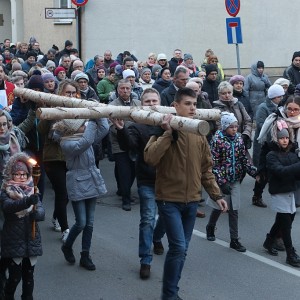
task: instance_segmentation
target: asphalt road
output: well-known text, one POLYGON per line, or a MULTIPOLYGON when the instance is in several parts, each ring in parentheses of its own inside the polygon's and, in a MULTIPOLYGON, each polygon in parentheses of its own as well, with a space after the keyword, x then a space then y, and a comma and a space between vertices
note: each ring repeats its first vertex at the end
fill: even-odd
MULTIPOLYGON (((40 223, 43 241, 44 255, 38 259, 35 274, 35 300, 159 300, 160 296, 163 266, 165 255, 159 256, 154 256, 151 271, 151 279, 144 281, 139 279, 138 237, 139 209, 138 199, 131 212, 125 212, 120 207, 120 199, 115 195, 116 187, 113 172, 114 163, 109 162, 105 159, 99 163, 108 188, 108 194, 102 198, 97 206, 91 254, 96 267, 96 271, 88 271, 78 266, 81 240, 77 240, 74 247, 74 252, 77 260, 75 265, 71 266, 66 263, 61 251, 60 233, 54 232, 51 227, 51 221, 53 206, 53 193, 48 182, 44 203, 46 210, 46 220, 40 223)), ((232 299, 256 300, 269 299, 275 300, 290 299, 298 299, 300 292, 299 282, 300 276, 300 270, 288 266, 285 262, 285 253, 281 252, 278 257, 271 257, 264 250, 262 246, 265 236, 273 223, 275 214, 268 208, 258 208, 251 205, 252 191, 254 180, 247 176, 242 185, 242 204, 239 213, 239 227, 241 242, 247 249, 245 255, 229 248, 229 241, 228 214, 222 215, 219 220, 216 233, 217 238, 216 242, 208 242, 205 237, 205 229, 210 211, 210 207, 202 207, 208 217, 201 219, 197 219, 180 283, 180 296, 185 300, 223 300, 232 299)), ((294 246, 300 251, 300 219, 296 215, 293 231, 294 246)), ((73 224, 74 218, 71 206, 69 204, 69 225, 73 224)), ((16 299, 20 299, 20 286, 17 292, 16 299)), ((264 198, 267 203, 269 199, 267 191, 264 198)), ((134 186, 133 193, 137 198, 136 187, 134 186)), ((164 237, 163 243, 167 249, 167 241, 164 237)))

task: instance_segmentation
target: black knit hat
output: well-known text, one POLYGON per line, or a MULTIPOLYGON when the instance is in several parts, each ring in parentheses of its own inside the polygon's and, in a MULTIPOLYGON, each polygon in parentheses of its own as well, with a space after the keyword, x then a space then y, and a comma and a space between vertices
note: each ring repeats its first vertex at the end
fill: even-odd
POLYGON ((26 55, 26 59, 27 59, 32 56, 36 58, 35 59, 37 58, 37 54, 36 53, 32 51, 28 51, 26 55))
POLYGON ((66 40, 65 43, 65 47, 70 46, 74 45, 73 44, 72 41, 68 40, 66 40))
POLYGON ((212 72, 218 72, 218 67, 216 65, 212 64, 208 64, 205 66, 206 76, 207 76, 212 72))
POLYGON ((295 51, 297 52, 294 52, 292 59, 292 62, 296 57, 300 57, 300 51, 295 51))
POLYGON ((41 91, 45 90, 44 89, 44 85, 43 80, 41 75, 32 75, 29 80, 27 86, 30 89, 39 89, 41 91))

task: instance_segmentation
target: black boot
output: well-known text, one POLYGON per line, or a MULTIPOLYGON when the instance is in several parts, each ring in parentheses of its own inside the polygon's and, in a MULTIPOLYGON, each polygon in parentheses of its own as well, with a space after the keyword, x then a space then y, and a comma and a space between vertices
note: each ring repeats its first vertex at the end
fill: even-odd
POLYGON ((216 228, 214 227, 216 226, 207 225, 206 228, 207 240, 210 241, 215 241, 215 235, 214 233, 216 228))
POLYGON ((261 196, 255 196, 255 194, 252 198, 252 204, 258 207, 266 208, 267 206, 264 202, 261 196))
POLYGON ((65 258, 70 264, 74 264, 76 260, 74 255, 73 252, 72 248, 68 247, 64 245, 62 245, 61 249, 63 253, 65 258))
POLYGON ((277 250, 273 248, 274 241, 273 237, 272 239, 268 233, 266 236, 266 240, 264 241, 263 246, 268 252, 271 255, 276 256, 278 255, 278 251, 277 250))
POLYGON ((85 251, 81 252, 80 266, 81 266, 87 269, 88 270, 95 270, 96 268, 92 261, 88 251, 85 251))
POLYGON ((291 265, 292 266, 296 267, 300 267, 300 258, 297 254, 295 249, 293 248, 295 247, 291 247, 286 250, 287 254, 286 263, 291 265))
POLYGON ((230 245, 230 249, 231 248, 239 252, 246 252, 246 248, 240 243, 238 239, 231 239, 230 245))
POLYGON ((0 300, 5 300, 4 295, 4 290, 7 278, 6 279, 5 271, 4 273, 0 273, 0 300))

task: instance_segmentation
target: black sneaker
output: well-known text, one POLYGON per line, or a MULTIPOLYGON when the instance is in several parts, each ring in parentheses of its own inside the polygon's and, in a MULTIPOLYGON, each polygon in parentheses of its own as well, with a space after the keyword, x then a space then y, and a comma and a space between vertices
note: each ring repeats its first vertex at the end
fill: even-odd
POLYGON ((154 254, 158 255, 162 255, 164 253, 164 249, 163 245, 161 241, 158 242, 154 242, 153 240, 153 246, 154 244, 153 250, 154 254))
POLYGON ((71 263, 69 264, 74 264, 76 260, 75 261, 75 256, 74 256, 72 248, 67 247, 64 245, 62 245, 61 249, 67 262, 71 263))
POLYGON ((230 248, 231 248, 239 252, 246 252, 246 248, 237 240, 239 239, 232 239, 230 243, 230 248))

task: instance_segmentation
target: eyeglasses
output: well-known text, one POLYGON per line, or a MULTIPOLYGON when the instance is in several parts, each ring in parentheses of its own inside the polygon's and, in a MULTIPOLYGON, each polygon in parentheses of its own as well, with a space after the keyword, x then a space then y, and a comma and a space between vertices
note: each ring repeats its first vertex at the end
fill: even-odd
POLYGON ((77 92, 75 91, 65 91, 65 95, 70 96, 76 96, 77 94, 77 92))
POLYGON ((22 178, 26 178, 29 176, 27 175, 29 174, 25 173, 20 174, 16 173, 17 174, 13 174, 13 176, 19 179, 22 178))
POLYGON ((293 112, 298 113, 300 112, 300 109, 296 108, 292 109, 294 108, 288 107, 286 109, 288 112, 295 113, 293 112))
POLYGON ((4 123, 0 123, 0 127, 6 127, 7 126, 7 122, 2 122, 4 123))

